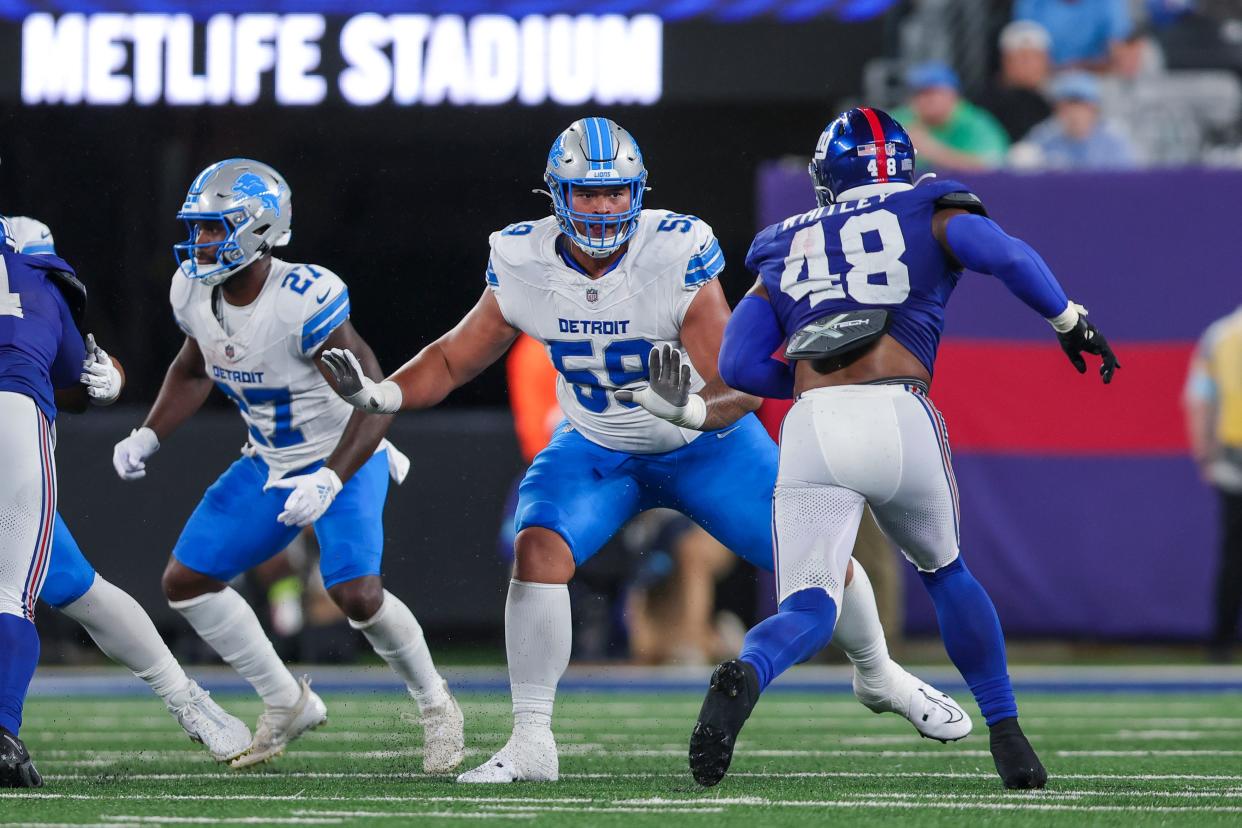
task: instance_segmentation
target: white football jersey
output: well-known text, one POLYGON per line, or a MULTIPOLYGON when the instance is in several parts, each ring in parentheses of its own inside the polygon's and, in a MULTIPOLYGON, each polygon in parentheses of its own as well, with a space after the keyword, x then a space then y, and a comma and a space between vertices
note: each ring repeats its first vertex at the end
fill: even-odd
MULTIPOLYGON (((557 390, 560 406, 570 423, 591 441, 610 449, 635 453, 665 452, 684 446, 701 433, 676 426, 636 405, 616 401, 613 390, 646 385, 650 349, 667 343, 681 349, 680 330, 683 318, 698 290, 721 272, 725 259, 709 225, 695 217, 662 210, 643 210, 626 252, 609 272, 593 280, 567 263, 556 247, 560 231, 555 216, 512 225, 490 236, 491 256, 485 277, 508 323, 544 343, 559 374, 557 390)), ((703 381, 692 365, 692 390, 702 388, 703 381)))
POLYGON ((8 217, 0 215, 0 232, 4 237, 0 240, 16 252, 30 255, 41 254, 55 254, 54 240, 48 226, 32 218, 19 216, 8 217))
POLYGON ((176 271, 172 278, 170 300, 177 323, 186 334, 196 340, 204 356, 205 370, 219 388, 236 403, 250 432, 250 442, 270 468, 270 480, 305 467, 332 454, 354 409, 332 390, 312 359, 330 333, 346 321, 350 312, 349 292, 340 277, 319 266, 287 263, 273 257, 270 273, 245 322, 230 336, 221 325, 213 309, 213 289, 176 271))

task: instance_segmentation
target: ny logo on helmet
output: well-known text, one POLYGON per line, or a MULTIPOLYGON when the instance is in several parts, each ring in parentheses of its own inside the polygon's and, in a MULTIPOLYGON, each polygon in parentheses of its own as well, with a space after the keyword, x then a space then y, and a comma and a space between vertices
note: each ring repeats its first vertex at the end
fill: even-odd
POLYGON ((239 201, 246 197, 258 197, 265 207, 273 209, 278 216, 280 213, 279 198, 277 194, 271 192, 261 177, 254 173, 247 172, 238 177, 232 188, 233 192, 240 194, 234 200, 239 201))

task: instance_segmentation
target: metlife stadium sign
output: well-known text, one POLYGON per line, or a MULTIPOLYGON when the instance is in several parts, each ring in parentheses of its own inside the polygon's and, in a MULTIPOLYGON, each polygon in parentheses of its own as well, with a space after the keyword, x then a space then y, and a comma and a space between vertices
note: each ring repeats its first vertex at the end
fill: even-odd
POLYGON ((803 100, 822 97, 827 82, 847 85, 875 44, 876 18, 896 0, 0 0, 0 102, 17 101, 29 106, 314 106, 328 103, 353 106, 650 105, 658 101, 803 100))
POLYGON ((189 14, 35 13, 22 21, 21 99, 27 104, 153 105, 250 105, 258 101, 268 85, 278 105, 315 106, 335 93, 351 105, 368 106, 388 101, 399 105, 472 104, 651 104, 661 99, 662 21, 654 15, 509 16, 486 14, 478 16, 362 13, 348 18, 330 38, 326 17, 318 14, 217 14, 200 23, 189 14), (341 67, 329 75, 324 65, 341 67))

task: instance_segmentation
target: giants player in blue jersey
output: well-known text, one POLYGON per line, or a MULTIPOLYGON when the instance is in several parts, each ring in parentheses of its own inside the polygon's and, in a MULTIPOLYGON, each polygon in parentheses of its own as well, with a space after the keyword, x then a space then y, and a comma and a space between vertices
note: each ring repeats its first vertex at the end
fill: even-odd
POLYGON ((725 776, 738 734, 766 686, 785 669, 812 656, 832 639, 845 569, 864 507, 869 504, 882 528, 916 566, 934 604, 946 650, 968 684, 990 729, 990 751, 1006 788, 1043 788, 1048 775, 1018 724, 1000 623, 990 598, 960 558, 956 491, 944 423, 927 396, 947 301, 964 268, 997 276, 1018 298, 1050 322, 1074 367, 1085 372, 1084 352, 1102 356, 1102 380, 1108 384, 1119 365, 1108 344, 1065 293, 1037 253, 988 219, 981 201, 962 184, 945 180, 914 185, 915 150, 906 131, 885 112, 863 107, 843 113, 821 134, 810 168, 819 207, 764 229, 755 239, 746 263, 759 279, 731 316, 720 352, 720 373, 729 386, 757 395, 798 399, 783 423, 778 476, 773 500, 779 611, 749 632, 740 658, 717 667, 691 738, 690 765, 697 782, 712 786, 725 776), (784 342, 789 364, 771 358, 784 342))
POLYGON ((74 393, 85 403, 85 387, 78 384, 88 355, 79 329, 87 294, 68 263, 52 255, 22 255, 4 241, 0 238, 0 468, 0 585, 0 787, 39 787, 43 783, 19 735, 25 696, 38 661, 40 645, 33 619, 35 606, 48 571, 57 499, 54 435, 59 390, 74 393))
MULTIPOLYGON (((557 393, 566 421, 532 463, 520 486, 516 516, 515 569, 504 614, 515 727, 508 743, 486 763, 458 778, 463 783, 555 781, 560 771, 551 722, 557 682, 569 663, 571 621, 567 582, 627 520, 643 510, 667 506, 690 516, 735 553, 766 569, 772 569, 770 494, 776 477, 776 448, 753 414, 760 401, 723 385, 715 371, 719 344, 730 311, 717 278, 725 264, 710 226, 693 216, 642 207, 648 171, 631 134, 604 117, 575 121, 553 144, 544 173, 553 214, 492 233, 485 288, 475 307, 454 327, 382 383, 371 383, 349 351, 328 350, 323 358, 337 378, 337 391, 362 411, 383 412, 431 407, 501 357, 521 331, 543 342, 559 374, 557 393)), ((952 699, 911 675, 890 659, 867 576, 855 560, 841 579, 845 597, 838 643, 855 665, 854 693, 870 710, 904 715, 923 736, 948 741, 968 735, 972 722, 952 699)))

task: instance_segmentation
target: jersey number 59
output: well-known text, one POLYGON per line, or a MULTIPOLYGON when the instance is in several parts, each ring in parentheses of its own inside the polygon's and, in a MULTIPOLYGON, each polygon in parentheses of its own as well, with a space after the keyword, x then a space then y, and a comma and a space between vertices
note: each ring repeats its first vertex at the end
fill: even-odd
MULTIPOLYGON (((611 403, 608 392, 648 377, 649 355, 653 345, 645 339, 613 340, 603 350, 603 369, 609 384, 605 387, 594 370, 587 368, 567 368, 564 361, 568 358, 577 358, 580 365, 584 359, 598 364, 595 352, 595 343, 590 340, 549 340, 547 344, 553 365, 572 387, 577 400, 585 409, 594 413, 603 413, 611 403)), ((624 407, 631 408, 636 404, 617 402, 624 407)))

